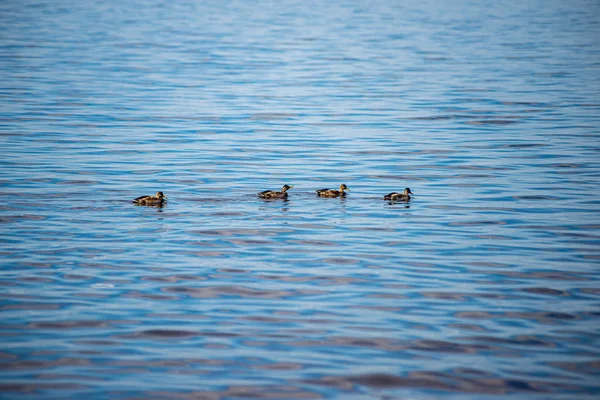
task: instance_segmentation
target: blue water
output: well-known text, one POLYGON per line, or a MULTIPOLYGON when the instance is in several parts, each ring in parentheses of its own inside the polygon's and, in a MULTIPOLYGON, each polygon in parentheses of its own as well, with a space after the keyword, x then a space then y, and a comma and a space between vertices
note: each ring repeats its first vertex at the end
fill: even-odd
POLYGON ((258 1, 205 2, 109 1, 104 2, 7 0, 0 3, 0 215, 2 267, 0 277, 0 398, 289 399, 594 399, 600 391, 600 6, 597 1, 430 2, 426 1, 258 1), (161 190, 170 198, 164 207, 138 207, 130 199, 161 190), (313 190, 345 183, 352 190, 345 199, 318 199, 313 190), (288 201, 261 201, 257 191, 281 188, 293 184, 288 201), (408 187, 416 194, 409 203, 387 203, 381 196, 408 187))

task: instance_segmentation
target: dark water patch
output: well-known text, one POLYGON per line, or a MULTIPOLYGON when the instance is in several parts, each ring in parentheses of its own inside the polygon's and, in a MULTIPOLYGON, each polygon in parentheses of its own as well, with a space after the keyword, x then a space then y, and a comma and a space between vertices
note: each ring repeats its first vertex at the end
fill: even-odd
POLYGON ((23 214, 19 215, 14 215, 4 216, 0 217, 0 223, 10 223, 14 222, 33 221, 39 221, 48 219, 48 216, 31 214, 23 214))
POLYGON ((488 225, 507 225, 508 223, 507 221, 497 220, 487 220, 481 221, 482 220, 478 221, 468 221, 452 222, 447 225, 451 226, 464 227, 488 225))
POLYGON ((56 358, 52 360, 18 360, 4 364, 0 363, 0 367, 6 370, 10 369, 13 370, 47 370, 59 367, 80 367, 92 365, 91 361, 85 358, 64 357, 60 358, 56 358))
POLYGON ((230 239, 226 241, 231 244, 240 246, 247 245, 267 245, 275 243, 272 241, 260 239, 230 239))
POLYGON ((553 362, 549 363, 550 366, 569 372, 580 374, 590 375, 593 377, 597 377, 600 372, 600 359, 593 359, 595 360, 576 362, 553 362))
POLYGON ((319 400, 325 398, 320 393, 311 391, 306 389, 287 385, 233 385, 224 390, 206 391, 191 391, 186 393, 163 391, 147 391, 142 393, 144 398, 168 398, 184 400, 200 399, 205 400, 253 398, 260 399, 275 399, 306 400, 319 400))
POLYGON ((221 229, 219 230, 209 230, 195 231, 192 233, 204 236, 222 236, 226 237, 235 236, 273 236, 277 234, 285 233, 289 233, 291 231, 287 229, 280 229, 276 231, 268 231, 256 229, 242 229, 244 230, 236 229, 221 229))
POLYGON ((63 373, 65 374, 47 373, 38 374, 35 378, 39 380, 59 381, 63 380, 70 381, 80 381, 78 380, 84 381, 101 382, 103 378, 81 375, 63 373))
POLYGON ((94 277, 92 276, 83 275, 71 274, 66 274, 62 276, 63 279, 68 280, 85 281, 94 279, 94 277))
MULTIPOLYGON (((103 270, 117 270, 121 271, 130 270, 134 267, 132 265, 128 265, 125 262, 121 263, 106 263, 90 262, 84 258, 84 260, 77 265, 82 268, 89 268, 103 270)), ((95 258, 93 255, 89 258, 95 258)), ((102 252, 98 250, 98 254, 102 252)), ((95 252, 91 252, 92 254, 95 252)))
POLYGON ((60 181, 56 182, 56 184, 63 185, 72 185, 76 186, 87 185, 97 185, 99 182, 91 180, 69 180, 67 181, 60 181))
POLYGON ((247 270, 235 268, 222 268, 217 270, 219 272, 230 274, 248 274, 252 272, 247 270))
POLYGON ((424 340, 420 341, 416 341, 412 342, 409 348, 414 350, 438 353, 463 353, 474 354, 486 351, 492 351, 497 349, 495 347, 487 344, 480 344, 476 345, 436 340, 424 340))
POLYGON ((22 277, 17 279, 18 281, 23 282, 32 282, 45 283, 49 283, 55 281, 52 279, 44 278, 40 277, 31 276, 27 277, 22 277))
POLYGON ((14 354, 5 352, 0 352, 0 360, 14 360, 18 358, 18 356, 14 354))
POLYGON ((21 303, 19 304, 8 304, 0 306, 0 310, 8 311, 13 310, 53 310, 60 309, 61 305, 57 304, 45 303, 21 303))
POLYGON ((194 332, 181 330, 155 329, 147 330, 134 333, 130 335, 125 335, 121 337, 128 338, 158 338, 167 339, 188 338, 197 336, 201 336, 198 332, 194 332))
POLYGON ((562 392, 585 393, 593 389, 591 386, 579 386, 567 383, 553 382, 545 380, 526 380, 522 378, 503 378, 485 373, 480 376, 475 375, 463 377, 450 373, 430 371, 414 371, 401 376, 380 373, 355 376, 327 376, 313 380, 305 380, 306 383, 334 387, 340 390, 347 391, 355 390, 357 385, 378 389, 419 388, 425 388, 436 393, 445 392, 454 392, 502 395, 513 393, 558 393, 562 392))
POLYGON ((518 123, 522 122, 522 121, 515 119, 476 119, 478 120, 473 120, 465 122, 466 124, 473 125, 509 125, 518 123))
POLYGON ((285 120, 294 119, 298 117, 298 114, 290 113, 256 113, 251 116, 251 118, 258 120, 266 120, 270 121, 275 120, 285 120))
POLYGON ((408 296, 398 293, 375 293, 368 295, 368 298, 385 299, 406 299, 407 297, 408 296))
POLYGON ((522 296, 519 296, 506 294, 494 293, 464 293, 442 292, 420 292, 421 295, 426 298, 444 300, 449 300, 463 302, 469 302, 475 299, 482 298, 503 300, 516 299, 522 296))
POLYGON ((328 258, 321 260, 324 262, 328 264, 349 265, 354 264, 358 264, 360 260, 346 258, 338 257, 334 258, 328 258))
POLYGON ((600 297, 600 287, 596 288, 582 288, 578 289, 581 293, 586 294, 595 295, 599 295, 600 297))
POLYGON ((272 363, 274 364, 270 364, 256 365, 252 367, 261 370, 279 370, 286 371, 301 370, 305 368, 305 366, 301 364, 289 363, 272 363))
POLYGON ((223 258, 234 255, 235 253, 236 252, 228 251, 185 251, 187 252, 182 252, 182 254, 196 256, 201 258, 206 257, 223 258))
POLYGON ((363 310, 380 311, 396 313, 405 310, 405 308, 404 307, 384 306, 350 306, 350 308, 363 309, 363 310))
POLYGON ((63 383, 57 382, 53 383, 33 382, 28 383, 0 383, 0 392, 5 393, 20 393, 30 395, 41 395, 41 393, 50 390, 57 390, 59 391, 81 389, 86 388, 86 385, 75 383, 63 383))
POLYGON ((72 329, 77 329, 81 328, 85 329, 92 328, 97 329, 106 328, 114 324, 117 324, 122 321, 113 321, 83 320, 78 321, 72 321, 40 322, 33 322, 28 325, 29 328, 34 329, 51 329, 55 330, 72 329))
POLYGON ((80 340, 74 341, 74 343, 78 343, 82 345, 99 346, 116 346, 120 345, 120 342, 115 341, 111 340, 102 340, 98 339, 100 340, 80 340))
POLYGON ((274 275, 257 275, 256 278, 260 279, 278 281, 284 282, 303 283, 311 283, 327 285, 339 284, 340 285, 346 285, 356 283, 368 282, 369 281, 364 279, 358 278, 342 277, 330 276, 296 276, 274 275))
POLYGON ((345 347, 375 349, 381 351, 405 351, 422 352, 427 354, 432 353, 461 354, 475 354, 499 350, 494 346, 486 344, 478 344, 464 343, 436 340, 398 340, 386 338, 366 338, 344 337, 331 337, 329 341, 310 340, 296 341, 290 343, 290 345, 303 348, 322 347, 345 347))
POLYGON ((465 265, 467 265, 479 267, 502 268, 506 268, 508 266, 507 265, 503 263, 491 262, 478 261, 476 262, 466 262, 465 265))
POLYGON ((545 287, 533 287, 531 288, 525 288, 521 289, 523 292, 542 295, 555 296, 568 297, 572 295, 569 291, 553 289, 545 287))
POLYGON ((306 296, 312 296, 325 293, 317 290, 266 290, 257 289, 241 286, 218 286, 196 287, 171 286, 162 288, 161 291, 168 293, 173 293, 182 294, 196 298, 218 298, 228 296, 232 296, 246 298, 281 299, 289 297, 306 296))
POLYGON ((317 247, 324 246, 330 247, 333 246, 340 246, 340 244, 332 241, 314 240, 294 240, 289 243, 300 245, 303 246, 319 246, 317 247))
POLYGON ((156 312, 148 312, 147 315, 149 317, 154 317, 167 320, 203 320, 209 318, 205 315, 199 314, 195 312, 186 313, 174 312, 164 312, 160 313, 156 312))
POLYGON ((411 119, 419 121, 420 120, 428 121, 449 120, 461 120, 470 118, 470 116, 468 115, 462 115, 458 114, 456 115, 450 114, 446 114, 444 115, 422 116, 409 118, 411 119))
POLYGON ((213 365, 223 365, 232 364, 229 362, 221 362, 217 360, 213 360, 198 358, 191 358, 185 357, 180 359, 175 359, 169 358, 158 360, 118 360, 110 363, 110 365, 122 367, 137 367, 141 368, 164 367, 179 367, 196 368, 200 366, 213 365))
POLYGON ((218 212, 210 214, 216 217, 230 217, 243 216, 247 214, 243 212, 228 211, 226 212, 218 212))
POLYGON ((503 105, 511 106, 526 107, 545 108, 550 107, 548 103, 537 102, 523 101, 501 101, 500 103, 503 105))
MULTIPOLYGON (((460 153, 456 150, 452 149, 441 149, 416 149, 411 151, 407 151, 399 149, 395 150, 358 150, 349 152, 350 155, 355 155, 360 156, 364 155, 387 156, 404 156, 427 155, 446 155, 460 153)), ((409 179, 417 179, 418 177, 407 175, 406 178, 409 179)))
POLYGON ((477 332, 489 332, 489 330, 484 327, 480 325, 472 324, 452 324, 448 326, 455 329, 470 331, 477 332))
POLYGON ((202 281, 206 280, 206 277, 197 276, 193 275, 168 275, 164 276, 147 276, 139 278, 143 281, 164 282, 168 282, 173 283, 193 281, 202 281))
POLYGON ((501 338, 490 336, 481 336, 465 337, 457 338, 457 340, 466 341, 471 341, 504 345, 516 346, 518 347, 522 346, 528 348, 532 346, 537 347, 554 348, 558 347, 555 341, 544 340, 539 337, 528 335, 524 335, 511 338, 501 338))
MULTIPOLYGON (((589 279, 586 274, 567 271, 535 271, 523 272, 503 270, 493 270, 493 275, 511 278, 516 278, 520 280, 533 280, 566 281, 586 281, 589 279)), ((472 273, 480 273, 485 274, 490 272, 483 270, 471 270, 472 273)))
POLYGON ((291 322, 287 319, 278 318, 274 317, 262 316, 249 316, 247 317, 241 317, 240 319, 244 320, 262 322, 260 323, 277 324, 286 323, 291 322))
POLYGON ((563 312, 550 312, 541 311, 537 312, 496 312, 492 313, 486 312, 460 312, 455 315, 457 318, 476 319, 491 319, 496 320, 509 319, 534 321, 541 324, 559 324, 581 319, 583 317, 578 314, 567 313, 563 312))
POLYGON ((156 294, 151 294, 136 292, 130 292, 122 296, 129 298, 134 298, 150 300, 161 301, 172 301, 177 300, 180 298, 176 296, 171 296, 156 294))
POLYGON ((559 197, 543 195, 524 195, 520 196, 513 196, 514 199, 519 200, 542 200, 557 201, 561 199, 559 197))
POLYGON ((508 149, 516 148, 516 149, 533 148, 547 146, 547 144, 541 143, 512 143, 508 144, 505 144, 500 146, 500 148, 510 148, 508 149))

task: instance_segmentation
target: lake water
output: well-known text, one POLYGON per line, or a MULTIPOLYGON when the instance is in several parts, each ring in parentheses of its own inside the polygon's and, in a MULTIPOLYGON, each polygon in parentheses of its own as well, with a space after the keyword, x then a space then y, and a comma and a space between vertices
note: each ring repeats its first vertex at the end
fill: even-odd
POLYGON ((0 3, 0 197, 1 258, 0 291, 0 398, 273 399, 594 399, 600 390, 600 4, 596 1, 453 1, 258 1, 107 1, 103 2, 6 0, 0 3), (161 190, 170 198, 164 208, 133 206, 131 199, 161 190), (255 192, 280 188, 284 184, 295 185, 288 200, 261 201, 255 192), (352 189, 346 198, 318 199, 313 190, 343 184, 352 189), (409 187, 416 194, 408 204, 383 202, 382 195, 409 187))

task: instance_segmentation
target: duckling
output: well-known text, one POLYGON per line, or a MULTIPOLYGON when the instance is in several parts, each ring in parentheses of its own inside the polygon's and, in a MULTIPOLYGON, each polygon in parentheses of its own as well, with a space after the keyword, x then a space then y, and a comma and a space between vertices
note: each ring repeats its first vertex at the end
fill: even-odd
POLYGON ((288 195, 287 190, 293 188, 293 184, 292 186, 286 185, 284 185, 280 191, 269 190, 263 191, 258 193, 258 196, 263 199, 274 199, 281 198, 285 199, 288 195))
POLYGON ((317 193, 319 197, 327 197, 331 198, 338 197, 345 197, 346 195, 345 190, 350 191, 350 190, 345 184, 341 184, 339 190, 331 189, 324 189, 316 190, 317 193))
POLYGON ((137 205, 162 205, 167 198, 163 193, 164 192, 157 192, 155 196, 141 196, 133 200, 133 203, 137 205))
POLYGON ((405 188, 403 193, 392 192, 384 196, 384 200, 397 201, 409 201, 411 197, 410 198, 410 194, 413 194, 410 188, 405 188))

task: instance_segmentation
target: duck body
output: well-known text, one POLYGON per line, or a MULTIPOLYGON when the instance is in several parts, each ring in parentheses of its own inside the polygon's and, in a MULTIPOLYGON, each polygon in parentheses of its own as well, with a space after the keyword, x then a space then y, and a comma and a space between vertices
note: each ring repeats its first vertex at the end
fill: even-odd
POLYGON ((395 201, 409 201, 411 197, 410 198, 410 194, 413 194, 410 188, 405 188, 405 190, 401 193, 396 192, 392 192, 384 196, 384 200, 395 201))
POLYGON ((330 198, 341 197, 345 197, 346 195, 345 190, 351 191, 349 190, 345 184, 341 184, 339 190, 331 189, 324 189, 316 190, 317 195, 320 197, 326 197, 330 198))
POLYGON ((284 199, 288 197, 288 195, 287 190, 293 188, 293 184, 292 186, 286 185, 284 185, 280 191, 269 190, 263 191, 258 193, 258 197, 262 198, 263 199, 284 199))
POLYGON ((133 203, 137 205, 160 205, 164 204, 164 203, 167 198, 163 193, 164 192, 157 192, 156 195, 152 196, 141 196, 133 200, 133 203))

